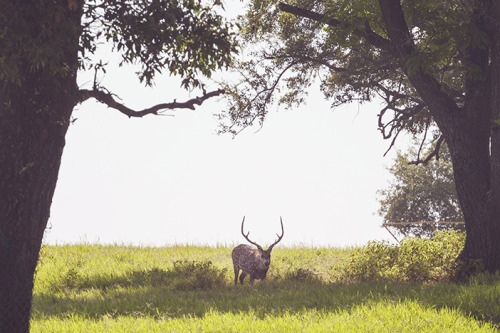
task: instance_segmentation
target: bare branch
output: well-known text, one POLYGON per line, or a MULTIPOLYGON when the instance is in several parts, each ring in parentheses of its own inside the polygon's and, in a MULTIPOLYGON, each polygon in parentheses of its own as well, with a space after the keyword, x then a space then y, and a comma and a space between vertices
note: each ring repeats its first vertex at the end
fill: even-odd
MULTIPOLYGON (((421 112, 425 108, 425 104, 421 103, 418 103, 402 108, 395 107, 398 101, 398 97, 406 99, 409 98, 399 92, 390 90, 385 88, 380 90, 385 93, 385 97, 379 92, 379 96, 383 98, 387 105, 382 109, 378 115, 378 126, 385 140, 392 137, 393 131, 397 131, 396 137, 398 135, 400 130, 404 127, 405 122, 409 120, 414 116, 421 112), (386 122, 384 120, 385 113, 389 110, 394 112, 392 119, 386 122), (389 128, 387 133, 388 126, 389 128)), ((393 146, 394 140, 389 149, 393 146)))
MULTIPOLYGON (((398 127, 397 130, 396 134, 393 138, 389 147, 386 151, 383 156, 385 157, 393 147, 394 146, 397 139, 399 135, 403 130, 405 128, 402 126, 400 127, 398 127)), ((389 138, 390 136, 386 137, 389 138)), ((391 130, 392 132, 392 129, 391 130)))
POLYGON ((91 98, 93 98, 111 108, 113 108, 130 117, 143 117, 150 114, 158 115, 160 111, 170 109, 189 109, 194 110, 196 105, 200 105, 209 98, 215 97, 225 93, 225 91, 221 89, 206 93, 199 97, 193 98, 184 102, 177 102, 175 99, 174 102, 158 104, 142 110, 137 111, 129 108, 116 100, 113 94, 107 91, 106 91, 95 88, 91 90, 80 89, 80 96, 79 103, 91 98))
POLYGON ((409 162, 410 165, 417 165, 422 164, 427 165, 432 158, 436 157, 436 159, 439 159, 439 151, 441 146, 444 141, 444 137, 442 134, 438 139, 436 143, 436 145, 432 152, 423 160, 418 159, 415 161, 409 162))
POLYGON ((420 143, 419 149, 417 153, 417 161, 420 160, 420 156, 424 145, 426 140, 430 124, 431 120, 432 119, 428 118, 426 123, 424 135, 422 140, 421 141, 421 145, 420 143))
POLYGON ((386 97, 380 96, 386 100, 386 102, 389 97, 393 97, 395 99, 407 99, 412 101, 418 104, 423 104, 424 102, 420 99, 414 96, 407 95, 402 93, 398 91, 391 90, 386 87, 378 82, 375 83, 375 86, 381 90, 385 93, 386 97))

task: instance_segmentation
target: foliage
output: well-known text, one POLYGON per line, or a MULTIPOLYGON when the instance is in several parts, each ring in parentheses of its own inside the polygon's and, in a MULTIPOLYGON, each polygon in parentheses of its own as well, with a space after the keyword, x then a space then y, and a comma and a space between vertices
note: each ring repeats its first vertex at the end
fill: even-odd
POLYGON ((176 284, 176 289, 183 290, 204 290, 215 289, 213 288, 224 286, 227 281, 226 279, 227 273, 227 269, 220 269, 213 265, 211 261, 200 262, 192 261, 175 261, 173 268, 173 274, 178 281, 176 284))
POLYGON ((356 250, 345 265, 343 279, 350 281, 372 281, 376 280, 405 282, 414 281, 444 281, 453 279, 457 271, 457 258, 465 242, 465 234, 459 231, 450 230, 446 231, 438 231, 432 239, 407 238, 399 245, 392 245, 386 242, 371 242, 366 246, 356 250))
MULTIPOLYGON (((385 50, 387 34, 378 2, 374 0, 336 1, 286 1, 287 8, 279 0, 251 1, 245 16, 240 19, 243 31, 242 45, 246 45, 253 57, 245 57, 238 66, 242 79, 236 84, 227 87, 232 93, 222 130, 236 132, 247 126, 264 121, 268 108, 276 102, 289 107, 303 102, 308 88, 315 79, 319 79, 324 96, 332 101, 332 106, 353 102, 367 102, 381 97, 386 103, 379 116, 380 120, 379 126, 385 137, 391 137, 404 128, 415 135, 428 130, 432 119, 425 104, 418 95, 394 54, 385 50), (306 16, 305 11, 314 12, 317 16, 306 16)), ((464 90, 464 64, 459 55, 471 44, 470 33, 475 35, 474 43, 482 43, 481 33, 473 29, 468 22, 469 10, 461 0, 438 2, 428 1, 404 1, 403 8, 417 51, 413 57, 406 60, 409 71, 432 72, 447 89, 458 95, 464 90)))
MULTIPOLYGON (((464 221, 457 197, 453 175, 453 169, 447 146, 443 144, 440 149, 440 160, 432 160, 425 164, 410 164, 419 159, 419 152, 413 147, 406 153, 398 152, 393 165, 388 169, 394 178, 387 188, 378 191, 380 207, 378 213, 383 219, 384 223, 393 222, 451 221, 456 222, 464 221)), ((419 225, 403 225, 394 227, 402 233, 420 237, 424 236, 431 237, 434 229, 428 223, 419 225)), ((437 230, 452 228, 464 230, 459 225, 449 224, 438 224, 434 226, 437 230)), ((424 153, 425 156, 429 155, 434 147, 424 153)))
MULTIPOLYGON (((114 51, 122 53, 122 63, 140 63, 142 68, 138 78, 150 86, 155 73, 160 73, 165 68, 169 73, 183 77, 182 85, 187 88, 201 84, 196 77, 201 74, 209 78, 214 70, 226 67, 231 63, 231 52, 237 52, 231 25, 221 16, 216 14, 213 7, 203 5, 201 1, 191 0, 176 0, 170 1, 160 0, 138 1, 106 1, 95 0, 86 2, 84 9, 84 20, 87 24, 83 27, 81 51, 83 56, 88 50, 92 54, 96 43, 102 35, 107 42, 112 42, 114 51)), ((89 58, 82 57, 82 67, 85 67, 85 61, 89 58)))
POLYGON ((167 270, 158 268, 147 269, 135 271, 122 278, 118 278, 108 277, 114 281, 112 285, 107 285, 102 281, 96 281, 84 277, 73 267, 69 268, 62 276, 57 285, 52 285, 52 290, 66 290, 91 288, 96 286, 107 287, 112 287, 113 284, 125 287, 136 285, 162 286, 179 290, 207 290, 222 286, 226 281, 227 269, 220 269, 212 265, 211 261, 196 262, 194 261, 177 261, 173 263, 173 268, 167 270))
POLYGON ((199 75, 210 77, 213 71, 226 67, 232 62, 232 54, 237 51, 233 25, 214 11, 218 5, 208 6, 197 0, 149 0, 145 1, 129 0, 88 0, 80 2, 75 0, 65 1, 42 0, 32 4, 20 4, 16 1, 3 1, 0 16, 1 27, 0 34, 0 79, 21 84, 23 79, 20 75, 24 63, 33 71, 44 69, 64 75, 75 68, 64 68, 69 66, 68 56, 72 58, 78 56, 78 62, 81 69, 105 70, 107 59, 96 61, 92 58, 100 44, 109 43, 113 44, 113 51, 121 54, 121 64, 128 63, 140 64, 142 68, 138 75, 140 81, 148 85, 152 85, 154 76, 165 70, 183 78, 182 85, 187 88, 200 86, 199 75), (68 49, 73 45, 64 45, 70 33, 80 40, 78 49, 68 49), (81 15, 82 26, 75 25, 74 15, 81 15), (66 14, 68 9, 71 15, 66 14))
POLYGON ((299 283, 310 282, 321 281, 321 278, 313 271, 309 269, 300 268, 296 268, 296 269, 287 272, 284 277, 283 281, 293 281, 299 283))
MULTIPOLYGON (((0 80, 21 85, 24 81, 22 72, 28 69, 31 73, 46 68, 53 74, 57 74, 63 76, 68 74, 73 69, 68 67, 66 58, 69 52, 68 48, 74 45, 67 45, 68 40, 78 40, 81 31, 80 27, 74 24, 74 20, 76 8, 71 7, 70 15, 66 11, 68 6, 62 6, 56 1, 38 1, 34 3, 21 3, 17 1, 5 1, 1 1, 2 9, 0 16, 0 80)), ((71 3, 75 1, 67 1, 71 3)))
POLYGON ((31 332, 148 332, 152 331, 213 332, 241 331, 250 332, 281 332, 286 330, 295 332, 324 331, 354 332, 365 331, 401 331, 405 332, 438 331, 496 332, 494 326, 500 323, 500 306, 497 301, 500 296, 500 276, 485 274, 465 284, 443 283, 429 284, 380 282, 342 283, 332 271, 357 249, 313 248, 275 248, 269 278, 266 284, 236 286, 232 284, 231 247, 174 246, 162 248, 88 245, 63 246, 44 246, 36 280, 31 332), (215 275, 227 269, 226 283, 214 285, 208 289, 176 287, 176 281, 184 280, 190 268, 204 273, 212 269, 215 275), (77 272, 72 288, 62 286, 67 271, 77 272), (315 272, 315 279, 301 278, 310 276, 310 271, 315 272))

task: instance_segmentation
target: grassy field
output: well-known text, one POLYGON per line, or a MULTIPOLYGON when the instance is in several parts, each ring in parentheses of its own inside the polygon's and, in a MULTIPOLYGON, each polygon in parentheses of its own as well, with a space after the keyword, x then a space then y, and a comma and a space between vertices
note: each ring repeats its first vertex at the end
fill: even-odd
POLYGON ((352 255, 354 249, 316 248, 275 248, 267 283, 263 285, 258 281, 252 288, 249 284, 234 286, 230 247, 177 246, 160 248, 88 245, 63 246, 47 246, 43 248, 35 282, 33 312, 31 324, 31 332, 360 332, 497 332, 500 325, 500 278, 484 276, 464 284, 445 282, 406 283, 381 281, 347 282, 342 278, 343 266, 352 255))

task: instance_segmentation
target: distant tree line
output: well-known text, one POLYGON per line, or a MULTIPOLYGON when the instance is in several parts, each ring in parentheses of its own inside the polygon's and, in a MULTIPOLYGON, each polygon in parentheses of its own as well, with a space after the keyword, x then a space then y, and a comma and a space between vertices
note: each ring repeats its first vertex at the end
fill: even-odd
MULTIPOLYGON (((459 205, 453 175, 453 169, 449 152, 446 144, 442 144, 439 154, 438 159, 433 159, 423 165, 414 163, 418 158, 420 148, 415 146, 409 149, 407 153, 398 152, 393 165, 388 168, 394 179, 389 183, 388 187, 377 192, 380 205, 378 213, 383 219, 384 223, 399 222, 422 222, 426 221, 459 222, 465 221, 459 205)), ((412 225, 404 224, 393 226, 399 233, 421 237, 431 237, 434 231, 451 228, 464 230, 464 226, 457 224, 416 224, 412 225)), ((431 147, 422 153, 427 155, 436 148, 431 147)))

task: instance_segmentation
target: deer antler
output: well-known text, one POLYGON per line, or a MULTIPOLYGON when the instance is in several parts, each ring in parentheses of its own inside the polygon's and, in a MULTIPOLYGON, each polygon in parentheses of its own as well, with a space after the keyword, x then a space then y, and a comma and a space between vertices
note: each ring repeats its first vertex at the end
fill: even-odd
POLYGON ((278 238, 268 249, 269 253, 275 245, 280 242, 284 235, 284 230, 281 216, 280 219, 280 220, 282 232, 281 236, 277 234, 275 234, 279 237, 278 238))
POLYGON ((259 250, 264 251, 261 246, 254 242, 249 239, 248 236, 250 232, 250 230, 245 236, 244 229, 244 225, 245 217, 243 217, 243 219, 241 227, 241 232, 242 234, 248 242, 256 246, 259 250))

